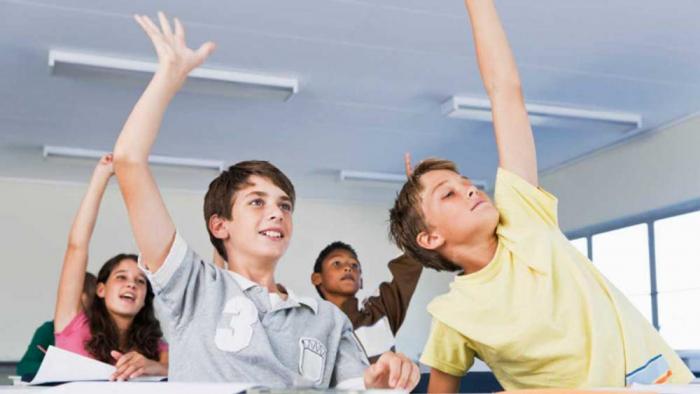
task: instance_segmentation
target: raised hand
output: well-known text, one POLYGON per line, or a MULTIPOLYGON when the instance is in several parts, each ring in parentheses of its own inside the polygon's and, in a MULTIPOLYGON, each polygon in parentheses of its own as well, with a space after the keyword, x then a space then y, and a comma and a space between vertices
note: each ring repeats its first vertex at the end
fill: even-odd
POLYGON ((380 356, 375 364, 373 364, 365 371, 364 380, 366 388, 379 388, 383 389, 388 388, 405 390, 410 391, 418 384, 420 377, 420 373, 417 365, 404 355, 400 353, 386 352, 380 356))
POLYGON ((176 17, 173 21, 174 27, 174 32, 168 19, 162 11, 158 13, 160 28, 147 16, 143 15, 135 15, 134 18, 150 38, 157 54, 159 62, 159 68, 157 73, 167 77, 174 82, 179 84, 178 88, 183 84, 187 76, 192 70, 201 65, 214 50, 216 46, 213 42, 209 41, 201 45, 198 49, 194 50, 187 46, 185 32, 183 25, 176 17))
POLYGON ((404 161, 406 177, 410 178, 413 172, 412 166, 411 163, 411 156, 410 152, 406 152, 404 155, 404 161))

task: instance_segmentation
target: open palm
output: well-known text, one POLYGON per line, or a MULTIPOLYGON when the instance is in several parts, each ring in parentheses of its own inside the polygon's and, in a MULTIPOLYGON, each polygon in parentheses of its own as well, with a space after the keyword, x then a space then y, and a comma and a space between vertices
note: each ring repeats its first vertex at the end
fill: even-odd
POLYGON ((191 71, 202 64, 215 48, 214 42, 207 42, 201 45, 198 49, 194 50, 187 46, 185 32, 183 25, 177 18, 173 18, 174 30, 163 12, 158 13, 160 28, 147 16, 143 15, 134 15, 135 19, 143 29, 152 41, 158 57, 159 63, 159 72, 169 77, 175 78, 183 82, 191 71))

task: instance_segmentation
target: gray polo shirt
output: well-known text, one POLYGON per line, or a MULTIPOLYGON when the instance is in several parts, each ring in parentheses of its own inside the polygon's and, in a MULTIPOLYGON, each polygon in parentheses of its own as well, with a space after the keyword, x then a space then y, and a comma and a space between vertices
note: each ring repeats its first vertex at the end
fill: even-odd
POLYGON ((150 273, 141 265, 148 276, 158 300, 154 303, 158 314, 170 334, 169 381, 223 381, 260 384, 273 388, 301 387, 354 389, 363 388, 363 374, 369 363, 353 333, 350 321, 339 309, 329 302, 297 296, 290 291, 286 300, 279 299, 272 305, 267 289, 203 261, 178 234, 164 263, 157 272, 150 273))

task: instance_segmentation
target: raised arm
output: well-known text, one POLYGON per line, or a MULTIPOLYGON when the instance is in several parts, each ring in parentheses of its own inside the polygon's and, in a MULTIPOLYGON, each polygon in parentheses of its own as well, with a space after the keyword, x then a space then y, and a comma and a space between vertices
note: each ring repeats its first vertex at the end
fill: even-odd
POLYGON ((528 117, 521 88, 521 83, 515 60, 499 18, 493 0, 464 0, 470 17, 479 68, 484 86, 491 101, 494 129, 498 150, 500 166, 516 174, 536 186, 538 185, 536 154, 533 133, 528 117))
POLYGON ((67 248, 64 257, 62 270, 60 276, 54 318, 54 328, 56 332, 61 332, 81 310, 81 298, 88 259, 89 244, 92 236, 100 205, 104 192, 110 178, 113 174, 112 155, 107 155, 101 158, 94 171, 87 190, 74 219, 69 235, 67 248))
POLYGON ((136 20, 152 41, 159 60, 159 67, 125 123, 114 149, 115 171, 126 206, 136 242, 140 252, 142 261, 150 271, 155 271, 161 266, 174 239, 175 226, 167 210, 148 165, 148 157, 159 130, 167 106, 184 83, 190 71, 202 64, 216 46, 209 41, 196 50, 187 48, 184 29, 179 20, 174 19, 174 32, 164 13, 159 13, 160 29, 146 16, 135 16, 136 20))

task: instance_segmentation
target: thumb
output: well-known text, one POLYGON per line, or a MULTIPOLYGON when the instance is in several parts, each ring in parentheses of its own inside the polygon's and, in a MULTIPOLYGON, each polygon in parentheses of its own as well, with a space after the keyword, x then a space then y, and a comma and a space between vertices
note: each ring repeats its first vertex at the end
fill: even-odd
POLYGON ((120 352, 115 350, 112 350, 110 353, 110 354, 115 360, 119 360, 123 355, 124 354, 120 352))
POLYGON ((197 49, 196 54, 200 61, 203 62, 209 56, 213 53, 216 48, 216 44, 214 42, 210 41, 203 44, 197 49))

